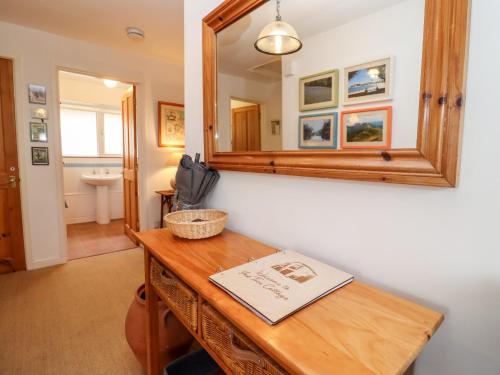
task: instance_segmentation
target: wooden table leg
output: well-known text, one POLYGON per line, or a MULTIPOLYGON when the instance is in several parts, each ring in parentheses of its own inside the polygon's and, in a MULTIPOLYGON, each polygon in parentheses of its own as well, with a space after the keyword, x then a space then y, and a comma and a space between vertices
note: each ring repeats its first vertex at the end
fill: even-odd
POLYGON ((161 196, 161 205, 160 222, 160 228, 163 228, 163 223, 164 219, 163 218, 164 214, 164 210, 165 198, 162 194, 161 196))
POLYGON ((168 196, 166 202, 167 202, 167 206, 169 214, 171 211, 172 213, 173 203, 173 196, 168 196))
POLYGON ((144 251, 145 257, 145 280, 146 304, 147 340, 147 375, 161 375, 163 369, 160 368, 159 357, 159 339, 158 334, 159 330, 158 313, 159 313, 158 306, 158 296, 152 287, 150 281, 150 267, 151 255, 146 247, 144 251))

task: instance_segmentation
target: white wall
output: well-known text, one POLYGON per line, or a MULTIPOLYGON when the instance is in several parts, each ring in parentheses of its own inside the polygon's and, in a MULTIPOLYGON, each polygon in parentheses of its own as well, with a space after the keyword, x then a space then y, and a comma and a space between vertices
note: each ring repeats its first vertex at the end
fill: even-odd
POLYGON ((150 228, 159 220, 159 198, 153 190, 168 188, 172 171, 167 168, 178 156, 179 150, 174 152, 157 147, 156 117, 158 100, 183 103, 183 66, 164 61, 142 58, 136 55, 59 36, 7 23, 0 22, 0 56, 14 59, 18 148, 20 164, 24 233, 28 268, 35 268, 63 262, 66 254, 65 246, 64 204, 62 191, 63 179, 61 166, 62 160, 58 135, 58 109, 57 68, 62 67, 77 71, 100 74, 109 78, 137 84, 137 117, 139 148, 139 165, 140 222, 143 229, 150 228), (28 123, 30 119, 29 111, 34 105, 28 104, 27 93, 28 82, 47 86, 47 106, 49 113, 49 148, 50 166, 32 166, 31 161, 28 123))
MULTIPOLYGON (((415 371, 416 375, 487 375, 500 374, 500 357, 498 353, 500 342, 500 240, 498 236, 498 213, 500 209, 500 177, 498 140, 500 136, 496 110, 500 99, 500 93, 492 87, 500 78, 500 51, 498 45, 500 2, 476 0, 472 2, 471 38, 464 139, 462 154, 462 170, 459 188, 451 189, 355 182, 321 179, 224 172, 209 205, 229 211, 229 227, 271 245, 295 249, 354 273, 358 279, 374 284, 445 313, 445 321, 417 361, 415 371)), ((185 4, 185 88, 187 152, 203 151, 201 19, 218 4, 221 0, 187 0, 185 4)))
POLYGON ((283 141, 284 149, 295 151, 298 147, 297 120, 300 114, 298 109, 299 97, 299 78, 338 68, 340 79, 339 108, 314 111, 311 113, 328 112, 384 106, 393 106, 392 147, 397 148, 415 148, 416 142, 420 81, 415 77, 420 77, 423 35, 424 0, 408 0, 338 27, 304 39, 302 50, 295 54, 284 56, 284 65, 289 64, 293 61, 296 65, 297 75, 283 78, 283 141), (356 105, 342 106, 343 90, 344 68, 390 56, 394 57, 393 100, 356 105), (310 58, 314 56, 322 58, 310 58))
POLYGON ((232 120, 230 103, 232 98, 247 100, 260 104, 261 112, 261 150, 277 150, 281 149, 281 136, 272 135, 270 121, 274 119, 281 119, 281 82, 263 82, 244 78, 223 73, 218 73, 218 96, 217 100, 218 118, 217 130, 218 132, 218 150, 222 152, 231 151, 232 147, 231 143, 232 137, 231 132, 232 128, 231 124, 232 120))

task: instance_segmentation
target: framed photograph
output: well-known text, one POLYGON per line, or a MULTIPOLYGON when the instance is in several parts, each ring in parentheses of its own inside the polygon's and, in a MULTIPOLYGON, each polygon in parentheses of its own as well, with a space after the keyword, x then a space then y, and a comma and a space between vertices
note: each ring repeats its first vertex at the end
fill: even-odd
POLYGON ((368 108, 350 111, 345 111, 341 113, 340 142, 342 149, 389 149, 391 145, 392 119, 392 106, 386 106, 388 107, 368 108))
POLYGON ((28 86, 29 92, 29 103, 38 104, 46 104, 46 90, 45 86, 33 84, 29 84, 28 86))
POLYGON ((32 108, 31 111, 31 117, 34 119, 44 119, 42 120, 48 119, 48 113, 47 109, 42 107, 37 107, 39 108, 32 108))
POLYGON ((300 104, 300 111, 306 111, 330 108, 335 108, 338 106, 339 78, 339 70, 332 70, 330 71, 306 77, 301 78, 299 82, 300 104))
POLYGON ((319 114, 303 116, 299 116, 299 148, 306 149, 337 149, 337 137, 338 115, 337 113, 326 113, 324 114, 319 114))
POLYGON ((274 135, 281 135, 281 125, 280 120, 271 120, 271 134, 274 135))
POLYGON ((32 165, 49 165, 49 160, 48 147, 33 147, 31 148, 32 152, 32 165))
POLYGON ((39 123, 31 122, 30 125, 30 138, 31 142, 47 142, 48 140, 47 127, 47 123, 39 123))
POLYGON ((159 101, 158 106, 158 143, 159 147, 185 147, 185 135, 184 112, 184 105, 180 104, 159 101))
POLYGON ((392 84, 393 60, 390 56, 383 59, 345 68, 344 73, 343 98, 343 104, 346 105, 388 100, 392 99, 392 84))

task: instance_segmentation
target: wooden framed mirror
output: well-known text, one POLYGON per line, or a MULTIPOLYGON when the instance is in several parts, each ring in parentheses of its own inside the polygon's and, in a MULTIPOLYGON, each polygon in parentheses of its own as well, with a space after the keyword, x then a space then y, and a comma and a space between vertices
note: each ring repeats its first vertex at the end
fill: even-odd
POLYGON ((356 9, 356 2, 307 1, 286 0, 281 3, 283 19, 296 27, 304 47, 295 54, 279 57, 260 54, 249 41, 256 39, 261 27, 273 20, 275 7, 274 0, 227 0, 203 19, 203 56, 205 160, 215 168, 226 170, 450 187, 457 186, 463 115, 470 0, 376 0, 362 9, 356 9), (230 83, 231 87, 242 86, 239 81, 246 78, 243 87, 257 86, 256 92, 267 93, 268 101, 246 93, 226 91, 225 76, 238 75, 230 83), (327 95, 323 83, 338 96, 323 99, 329 107, 318 109, 316 95, 327 95), (245 136, 244 132, 259 132, 258 136, 245 136), (371 80, 352 79, 363 74, 371 80))

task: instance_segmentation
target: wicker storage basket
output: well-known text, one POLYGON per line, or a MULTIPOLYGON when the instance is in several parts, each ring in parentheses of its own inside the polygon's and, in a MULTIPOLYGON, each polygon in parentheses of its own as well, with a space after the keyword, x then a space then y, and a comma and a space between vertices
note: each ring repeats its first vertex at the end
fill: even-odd
POLYGON ((152 259, 151 262, 151 283, 155 288, 160 297, 164 300, 168 307, 177 313, 178 317, 192 328, 196 333, 198 313, 197 308, 197 297, 196 293, 157 262, 156 260, 152 259))
POLYGON ((203 210, 191 210, 179 211, 167 214, 164 218, 166 226, 173 234, 181 238, 194 239, 201 239, 211 237, 217 235, 222 232, 227 221, 228 216, 225 212, 213 209, 205 209, 203 210))
POLYGON ((287 373, 269 357, 258 348, 246 337, 230 323, 212 308, 208 304, 204 303, 201 308, 202 320, 202 335, 204 340, 214 351, 235 375, 285 375, 287 373))

